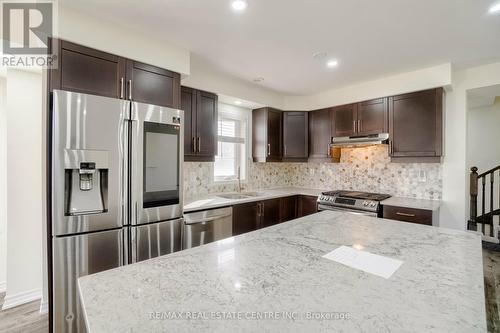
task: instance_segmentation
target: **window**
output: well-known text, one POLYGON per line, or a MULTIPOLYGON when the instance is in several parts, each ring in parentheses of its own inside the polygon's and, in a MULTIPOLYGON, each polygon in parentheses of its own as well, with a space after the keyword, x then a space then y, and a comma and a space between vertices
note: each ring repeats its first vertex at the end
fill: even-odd
POLYGON ((247 166, 248 129, 248 119, 250 114, 250 110, 226 104, 220 103, 218 115, 218 153, 215 158, 214 169, 214 181, 218 182, 229 181, 234 181, 238 179, 238 172, 239 170, 241 180, 246 180, 247 166))

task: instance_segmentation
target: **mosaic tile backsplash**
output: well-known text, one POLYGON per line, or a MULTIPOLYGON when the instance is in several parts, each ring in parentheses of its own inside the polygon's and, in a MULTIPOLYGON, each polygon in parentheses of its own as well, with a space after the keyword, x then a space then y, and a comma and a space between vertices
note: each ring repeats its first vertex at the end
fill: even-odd
MULTIPOLYGON (((378 145, 361 148, 342 148, 341 163, 249 163, 248 178, 242 185, 245 190, 261 189, 288 186, 334 190, 353 190, 386 193, 396 196, 437 200, 442 198, 442 165, 437 163, 391 163, 387 145, 378 145)), ((184 182, 185 198, 190 199, 212 193, 233 192, 237 190, 238 185, 234 183, 213 183, 213 163, 184 162, 184 182)))

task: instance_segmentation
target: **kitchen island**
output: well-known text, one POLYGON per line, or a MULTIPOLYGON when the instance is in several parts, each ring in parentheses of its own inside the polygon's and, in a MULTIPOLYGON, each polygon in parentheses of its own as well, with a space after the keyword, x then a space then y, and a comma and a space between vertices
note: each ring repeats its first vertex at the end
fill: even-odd
POLYGON ((330 211, 326 211, 214 243, 127 266, 80 278, 79 289, 87 326, 90 333, 106 332, 390 332, 486 332, 486 325, 481 242, 480 236, 467 232, 399 222, 330 211), (399 268, 388 280, 321 257, 342 245, 404 261, 399 268))

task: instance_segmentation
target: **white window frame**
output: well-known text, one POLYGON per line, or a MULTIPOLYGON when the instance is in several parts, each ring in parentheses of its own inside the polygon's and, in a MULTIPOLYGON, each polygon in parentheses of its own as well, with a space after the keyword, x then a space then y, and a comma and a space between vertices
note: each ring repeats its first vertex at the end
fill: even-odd
MULTIPOLYGON (((219 103, 218 108, 218 116, 217 123, 219 123, 220 118, 234 120, 246 123, 245 138, 240 138, 221 136, 217 135, 217 146, 219 145, 219 142, 240 143, 245 145, 245 155, 242 162, 241 160, 235 165, 236 169, 240 166, 242 170, 241 173, 241 183, 246 184, 248 177, 248 169, 249 165, 248 161, 249 157, 250 142, 251 124, 250 120, 251 118, 251 110, 223 103, 219 103)), ((214 163, 214 168, 212 174, 212 182, 217 184, 230 183, 234 183, 238 182, 237 176, 224 178, 215 176, 215 161, 214 163)), ((241 152, 238 146, 235 156, 241 156, 241 152)), ((218 124, 217 126, 217 133, 218 135, 218 124)))

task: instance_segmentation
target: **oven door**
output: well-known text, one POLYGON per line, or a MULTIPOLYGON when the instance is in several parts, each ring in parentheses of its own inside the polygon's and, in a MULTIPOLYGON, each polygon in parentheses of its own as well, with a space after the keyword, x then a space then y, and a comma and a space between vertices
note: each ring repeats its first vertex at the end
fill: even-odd
POLYGON ((131 152, 130 156, 131 174, 130 188, 131 192, 131 224, 135 225, 179 218, 182 216, 183 198, 182 170, 183 158, 183 111, 168 108, 133 102, 131 117, 131 152))
POLYGON ((319 211, 326 210, 334 211, 343 212, 349 213, 362 216, 369 216, 376 217, 379 215, 375 212, 362 211, 348 208, 341 207, 337 207, 325 205, 321 205, 318 205, 318 209, 319 211))

